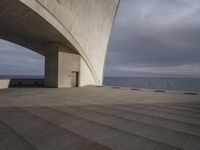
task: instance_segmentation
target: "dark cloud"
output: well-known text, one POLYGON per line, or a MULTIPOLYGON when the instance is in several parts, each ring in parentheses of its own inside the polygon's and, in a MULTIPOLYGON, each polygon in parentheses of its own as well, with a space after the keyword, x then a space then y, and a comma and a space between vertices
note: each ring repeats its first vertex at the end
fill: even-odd
MULTIPOLYGON (((178 77, 182 76, 187 77, 200 77, 200 1, 196 0, 121 0, 121 2, 115 24, 112 33, 108 50, 105 73, 106 76, 165 76, 169 77, 173 76, 178 77)), ((7 74, 40 75, 44 73, 44 58, 38 54, 16 45, 0 40, 0 74, 7 74)))
POLYGON ((3 40, 0 40, 0 75, 43 75, 44 73, 44 57, 32 51, 17 45, 3 40))
POLYGON ((119 9, 117 18, 112 32, 106 66, 105 75, 124 76, 189 76, 200 77, 200 5, 200 1, 192 0, 121 0, 121 4, 119 9))

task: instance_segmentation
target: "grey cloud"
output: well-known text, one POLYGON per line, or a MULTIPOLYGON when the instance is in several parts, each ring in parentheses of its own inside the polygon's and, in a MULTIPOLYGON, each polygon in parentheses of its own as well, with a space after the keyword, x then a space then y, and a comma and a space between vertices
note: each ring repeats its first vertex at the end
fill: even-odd
MULTIPOLYGON (((105 73, 106 76, 169 76, 200 77, 200 1, 198 0, 121 0, 121 2, 112 33, 108 50, 105 73)), ((44 57, 22 47, 0 40, 0 74, 44 74, 44 57)))
POLYGON ((146 75, 146 71, 152 74, 159 75, 167 75, 196 76, 200 75, 199 71, 195 71, 200 65, 200 20, 199 16, 200 12, 200 1, 192 0, 122 0, 116 21, 112 32, 107 60, 105 75, 134 75, 135 72, 140 72, 146 75), (121 68, 125 68, 122 71, 121 68))
POLYGON ((0 40, 0 75, 43 75, 44 73, 44 57, 30 50, 17 45, 3 40, 0 40))

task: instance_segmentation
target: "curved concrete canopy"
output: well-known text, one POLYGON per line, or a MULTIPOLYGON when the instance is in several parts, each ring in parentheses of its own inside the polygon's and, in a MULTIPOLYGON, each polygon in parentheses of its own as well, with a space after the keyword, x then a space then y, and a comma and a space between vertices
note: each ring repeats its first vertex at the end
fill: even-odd
POLYGON ((43 55, 48 55, 48 45, 53 43, 67 47, 66 52, 71 53, 78 54, 81 56, 80 67, 81 74, 80 75, 80 85, 95 84, 102 84, 103 72, 105 58, 107 46, 112 26, 119 2, 119 0, 0 0, 0 37, 31 49, 43 55))

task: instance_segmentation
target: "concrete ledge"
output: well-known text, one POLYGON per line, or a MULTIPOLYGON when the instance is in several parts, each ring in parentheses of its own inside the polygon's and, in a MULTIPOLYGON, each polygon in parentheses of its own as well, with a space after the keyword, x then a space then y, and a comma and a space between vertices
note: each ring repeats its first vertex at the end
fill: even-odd
POLYGON ((28 87, 26 86, 35 87, 39 87, 44 86, 44 79, 1 79, 0 82, 0 89, 5 89, 11 87, 28 87))
POLYGON ((10 79, 3 79, 1 80, 0 81, 0 89, 5 89, 9 87, 10 83, 10 79))
POLYGON ((44 86, 44 79, 11 79, 10 83, 10 87, 14 87, 27 86, 44 86))

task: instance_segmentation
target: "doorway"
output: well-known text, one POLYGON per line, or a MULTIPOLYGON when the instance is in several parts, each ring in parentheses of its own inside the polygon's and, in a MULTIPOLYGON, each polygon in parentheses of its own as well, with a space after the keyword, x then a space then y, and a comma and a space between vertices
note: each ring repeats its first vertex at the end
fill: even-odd
POLYGON ((74 87, 79 87, 79 72, 72 72, 71 81, 71 86, 74 87))

